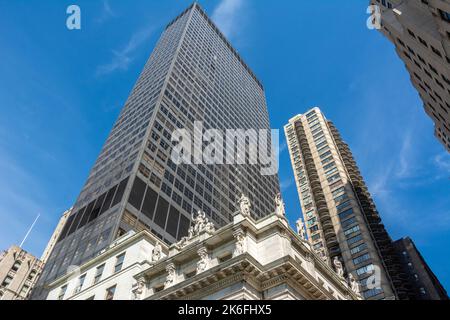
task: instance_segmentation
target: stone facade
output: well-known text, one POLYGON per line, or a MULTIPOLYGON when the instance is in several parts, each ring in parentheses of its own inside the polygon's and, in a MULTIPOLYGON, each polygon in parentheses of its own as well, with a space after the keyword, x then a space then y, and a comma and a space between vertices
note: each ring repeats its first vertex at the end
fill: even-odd
POLYGON ((12 246, 0 255, 0 300, 22 300, 27 299, 33 288, 43 268, 43 263, 37 258, 17 246, 12 246))
POLYGON ((229 299, 270 300, 274 299, 293 300, 360 300, 359 286, 338 274, 317 255, 311 249, 309 244, 290 228, 286 219, 276 213, 256 221, 250 215, 246 215, 248 207, 242 206, 240 212, 236 213, 233 222, 217 230, 200 211, 196 216, 189 230, 189 235, 173 245, 168 246, 146 231, 119 239, 120 243, 108 248, 105 252, 81 267, 75 275, 67 275, 50 284, 50 293, 47 299, 89 299, 104 300, 108 295, 108 289, 115 288, 112 298, 116 300, 144 300, 201 299, 224 300, 229 299), (103 277, 94 285, 96 270, 100 265, 105 265, 103 277), (119 256, 124 253, 125 257, 121 270, 114 272, 114 267, 119 256), (83 279, 82 288, 77 291, 81 279, 83 279))
POLYGON ((398 0, 371 0, 371 5, 377 5, 381 14, 381 27, 379 31, 395 45, 398 56, 402 59, 411 77, 411 81, 423 101, 423 107, 425 111, 435 124, 435 136, 449 152, 450 150, 450 27, 450 1, 444 0, 410 1, 398 0))

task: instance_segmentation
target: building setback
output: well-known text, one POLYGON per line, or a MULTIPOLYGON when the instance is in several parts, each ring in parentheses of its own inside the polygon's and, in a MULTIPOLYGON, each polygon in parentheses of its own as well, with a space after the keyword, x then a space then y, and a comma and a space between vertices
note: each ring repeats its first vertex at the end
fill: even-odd
POLYGON ((27 299, 33 288, 43 268, 43 263, 38 259, 21 248, 17 246, 12 246, 0 255, 0 300, 23 300, 27 299))
POLYGON ((45 264, 50 256, 50 255, 58 240, 63 230, 68 218, 72 212, 72 208, 69 208, 71 209, 65 211, 62 215, 50 239, 41 257, 41 261, 45 264))
POLYGON ((171 136, 175 129, 182 128, 194 135, 194 121, 202 121, 205 129, 270 129, 269 120, 263 86, 250 69, 198 4, 194 4, 168 24, 136 83, 98 157, 63 229, 60 236, 49 257, 33 299, 42 299, 47 295, 44 286, 65 274, 71 266, 78 266, 95 257, 116 239, 131 230, 149 230, 167 244, 175 243, 187 234, 192 214, 202 209, 217 228, 230 222, 237 203, 236 194, 245 194, 252 200, 255 219, 274 211, 272 200, 279 191, 278 175, 261 176, 261 165, 176 165, 171 158, 171 136))
POLYGON ((398 0, 371 0, 371 5, 377 5, 381 10, 381 27, 379 31, 383 34, 395 45, 398 56, 402 59, 410 75, 412 84, 417 90, 423 102, 424 109, 435 124, 435 136, 450 153, 450 2, 445 0, 410 1, 398 0))
POLYGON ((409 299, 414 300, 450 300, 445 289, 434 274, 413 242, 409 237, 405 237, 394 242, 394 245, 401 257, 401 260, 404 272, 408 275, 410 289, 408 291, 409 299))
POLYGON ((344 143, 332 122, 327 120, 318 107, 303 114, 294 116, 285 127, 289 150, 308 238, 315 252, 322 256, 331 265, 335 265, 335 256, 345 267, 346 273, 351 273, 361 282, 364 299, 384 299, 403 298, 406 292, 403 281, 406 277, 401 270, 399 261, 391 240, 382 223, 379 215, 347 144, 344 143), (379 286, 373 283, 373 274, 380 280, 379 286))
POLYGON ((346 279, 340 276, 316 254, 312 251, 308 242, 291 230, 283 214, 272 213, 256 221, 243 210, 235 214, 231 223, 216 230, 203 213, 198 214, 193 224, 190 235, 179 242, 168 246, 146 230, 136 234, 125 235, 96 258, 81 266, 77 273, 64 276, 50 284, 49 300, 193 300, 360 300, 357 286, 349 284, 346 279))

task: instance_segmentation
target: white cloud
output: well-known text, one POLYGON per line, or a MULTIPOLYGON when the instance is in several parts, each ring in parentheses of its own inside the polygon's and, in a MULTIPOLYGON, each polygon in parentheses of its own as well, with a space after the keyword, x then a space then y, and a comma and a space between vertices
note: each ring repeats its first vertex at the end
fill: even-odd
POLYGON ((235 35, 237 28, 237 16, 239 12, 242 7, 244 0, 222 0, 221 2, 214 11, 212 16, 212 20, 216 23, 219 28, 227 37, 231 37, 235 35))
POLYGON ((291 178, 281 181, 280 185, 280 189, 283 191, 291 187, 295 182, 296 181, 292 178, 291 178))
POLYGON ((124 71, 128 69, 130 65, 134 60, 135 57, 133 55, 150 37, 154 31, 154 27, 148 27, 133 34, 126 45, 122 49, 118 50, 112 50, 113 56, 112 60, 108 63, 97 67, 96 74, 97 76, 101 76, 110 74, 116 71, 124 71))
POLYGON ((450 154, 444 152, 440 154, 439 154, 434 157, 434 162, 437 168, 441 171, 446 174, 450 174, 450 154))
POLYGON ((411 175, 412 174, 412 170, 410 162, 412 160, 412 156, 411 151, 412 151, 411 136, 411 132, 410 134, 409 132, 404 135, 400 151, 398 164, 399 164, 398 168, 396 172, 396 176, 399 178, 405 178, 411 175))
POLYGON ((116 15, 111 6, 108 0, 103 0, 102 7, 100 15, 97 20, 98 23, 102 23, 110 19, 110 18, 114 18, 116 15))

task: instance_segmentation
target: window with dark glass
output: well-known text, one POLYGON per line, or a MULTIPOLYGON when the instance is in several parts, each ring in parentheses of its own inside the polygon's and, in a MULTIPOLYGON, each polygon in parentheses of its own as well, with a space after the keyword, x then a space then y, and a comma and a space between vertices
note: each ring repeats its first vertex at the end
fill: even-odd
POLYGON ((113 286, 107 289, 106 290, 105 300, 113 300, 114 298, 115 293, 116 289, 116 285, 113 286))
POLYGON ((116 261, 114 269, 115 274, 116 273, 122 270, 123 265, 125 256, 125 253, 123 253, 116 257, 116 261))

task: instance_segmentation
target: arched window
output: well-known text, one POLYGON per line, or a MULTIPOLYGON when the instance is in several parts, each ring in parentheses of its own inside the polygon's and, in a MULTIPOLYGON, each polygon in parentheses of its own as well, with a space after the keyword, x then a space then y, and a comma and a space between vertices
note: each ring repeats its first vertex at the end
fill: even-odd
POLYGON ((33 280, 33 279, 36 275, 37 271, 36 270, 32 270, 28 276, 28 280, 33 280))
POLYGON ((16 261, 12 267, 11 270, 17 272, 21 265, 21 262, 20 261, 16 261))

